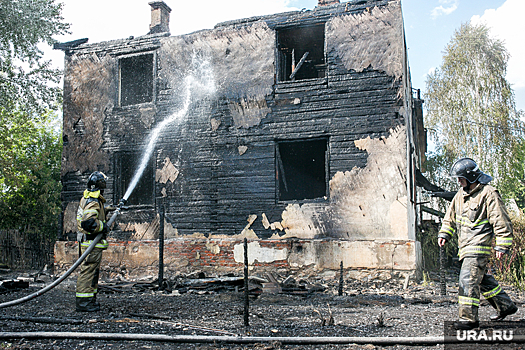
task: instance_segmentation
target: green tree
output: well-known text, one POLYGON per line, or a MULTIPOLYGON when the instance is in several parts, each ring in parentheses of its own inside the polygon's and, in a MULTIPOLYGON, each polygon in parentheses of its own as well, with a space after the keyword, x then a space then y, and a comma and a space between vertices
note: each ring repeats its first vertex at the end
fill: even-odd
MULTIPOLYGON (((42 116, 39 122, 25 120, 24 124, 11 123, 0 131, 0 138, 4 139, 9 148, 3 153, 9 164, 9 168, 4 168, 3 175, 0 180, 0 229, 16 229, 27 232, 31 231, 40 233, 48 238, 55 238, 57 231, 58 218, 61 208, 60 194, 61 190, 60 175, 62 146, 61 131, 57 126, 58 116, 51 112, 42 116)), ((7 116, 0 111, 0 121, 3 125, 6 119, 12 121, 18 118, 26 119, 18 113, 14 116, 7 116)))
POLYGON ((52 36, 68 33, 69 24, 64 23, 61 14, 63 4, 57 3, 53 0, 0 0, 0 108, 8 110, 16 110, 25 111, 29 116, 39 115, 47 109, 56 109, 57 103, 60 99, 61 91, 57 84, 61 78, 61 70, 52 68, 51 62, 43 59, 43 52, 38 45, 52 45, 55 41, 52 36))
POLYGON ((432 132, 437 150, 429 156, 429 168, 434 171, 434 179, 445 186, 447 173, 454 160, 460 157, 472 157, 484 171, 492 175, 495 179, 494 183, 507 198, 516 198, 523 194, 524 181, 523 164, 525 159, 524 124, 520 118, 524 112, 516 109, 513 90, 506 78, 507 64, 509 55, 502 41, 492 38, 486 25, 462 24, 444 50, 443 64, 427 77, 425 100, 426 112, 425 123, 432 132))
POLYGON ((53 123, 58 117, 54 110, 58 110, 61 102, 61 90, 58 84, 61 78, 61 71, 52 67, 51 62, 44 59, 43 45, 51 45, 56 42, 53 37, 68 32, 69 24, 63 22, 61 13, 63 5, 52 0, 0 0, 0 218, 0 229, 17 229, 25 231, 39 233, 41 237, 53 238, 57 231, 58 215, 61 209, 60 196, 61 187, 60 180, 61 153, 62 147, 60 131, 53 123))

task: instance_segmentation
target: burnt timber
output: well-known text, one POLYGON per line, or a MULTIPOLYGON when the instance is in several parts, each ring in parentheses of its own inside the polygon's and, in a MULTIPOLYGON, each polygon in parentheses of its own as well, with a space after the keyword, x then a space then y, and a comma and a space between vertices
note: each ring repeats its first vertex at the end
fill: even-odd
POLYGON ((62 171, 63 230, 55 248, 58 267, 68 267, 74 258, 77 205, 91 171, 103 171, 111 178, 104 196, 114 204, 122 198, 153 128, 181 108, 184 77, 195 68, 195 60, 210 64, 216 88, 215 93, 195 99, 183 121, 168 126, 158 138, 152 157, 131 199, 131 209, 119 217, 117 226, 110 236, 106 273, 144 275, 154 270, 158 259, 159 207, 164 206, 166 238, 165 266, 168 271, 203 269, 242 270, 242 239, 249 238, 250 263, 255 268, 306 268, 339 270, 341 260, 347 268, 417 270, 420 250, 414 234, 417 219, 415 174, 426 148, 422 125, 421 101, 413 97, 406 51, 400 0, 364 0, 318 6, 313 10, 254 17, 221 23, 214 28, 176 37, 160 30, 142 37, 67 47, 64 90, 64 147, 62 171))

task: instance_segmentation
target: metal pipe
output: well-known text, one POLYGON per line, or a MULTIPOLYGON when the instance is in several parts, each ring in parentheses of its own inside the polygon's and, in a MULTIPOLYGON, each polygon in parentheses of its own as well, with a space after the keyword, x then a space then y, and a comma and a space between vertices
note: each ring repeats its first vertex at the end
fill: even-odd
POLYGON ((159 290, 163 290, 164 258, 164 224, 165 216, 164 205, 162 202, 159 206, 159 221, 160 219, 159 226, 159 259, 158 276, 158 280, 159 290))
MULTIPOLYGON (((130 341, 150 341, 180 343, 216 343, 214 342, 235 344, 266 343, 278 342, 282 344, 298 345, 299 344, 363 344, 386 345, 431 345, 461 343, 476 343, 476 341, 462 340, 455 336, 413 337, 254 337, 232 336, 207 336, 177 335, 173 336, 161 334, 110 333, 72 332, 0 332, 0 339, 72 339, 95 340, 130 341)), ((508 341, 499 341, 505 343, 525 343, 525 336, 521 335, 514 335, 513 339, 508 341)))
POLYGON ((245 237, 243 242, 244 250, 244 325, 245 327, 249 327, 249 295, 248 272, 248 249, 247 238, 245 237))
POLYGON ((439 247, 439 255, 440 269, 439 274, 440 294, 443 296, 447 295, 446 288, 445 264, 445 250, 443 246, 439 247))
MULTIPOLYGON (((102 238, 103 234, 98 234, 91 244, 75 263, 59 278, 49 285, 38 291, 25 297, 11 301, 0 304, 0 309, 5 307, 14 306, 26 302, 35 298, 47 292, 55 287, 59 284, 71 274, 85 259, 91 252, 95 247, 95 246, 102 238)), ((110 229, 112 225, 120 211, 120 207, 116 209, 113 215, 108 222, 107 224, 110 229)))
POLYGON ((341 261, 340 264, 340 271, 339 282, 338 295, 341 296, 343 295, 343 286, 344 282, 343 269, 343 261, 341 261))

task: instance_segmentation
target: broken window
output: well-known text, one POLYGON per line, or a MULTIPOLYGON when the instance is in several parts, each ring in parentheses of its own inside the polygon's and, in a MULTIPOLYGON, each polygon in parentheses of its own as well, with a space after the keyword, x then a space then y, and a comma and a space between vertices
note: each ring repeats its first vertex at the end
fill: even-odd
POLYGON ((326 197, 328 185, 327 176, 328 172, 328 139, 324 138, 322 139, 279 141, 276 144, 276 176, 278 184, 278 198, 280 201, 313 199, 326 197))
MULTIPOLYGON (((114 202, 117 203, 123 197, 129 186, 142 160, 142 153, 136 152, 119 152, 115 159, 115 183, 116 187, 115 191, 116 197, 114 202)), ((142 175, 133 191, 130 195, 127 202, 128 205, 154 205, 154 164, 153 159, 150 159, 147 164, 142 175)))
POLYGON ((324 50, 325 44, 325 23, 318 25, 283 29, 277 30, 278 50, 278 81, 288 81, 305 79, 320 78, 324 77, 326 72, 326 63, 324 50))
POLYGON ((145 54, 129 57, 121 58, 119 62, 119 90, 120 106, 126 106, 150 102, 153 102, 154 62, 154 54, 145 54))

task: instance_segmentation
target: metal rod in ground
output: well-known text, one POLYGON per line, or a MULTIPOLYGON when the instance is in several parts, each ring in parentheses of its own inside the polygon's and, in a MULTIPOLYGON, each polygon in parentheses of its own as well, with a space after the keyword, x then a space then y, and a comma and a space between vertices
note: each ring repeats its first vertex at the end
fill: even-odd
POLYGON ((164 253, 164 222, 165 216, 164 209, 164 205, 161 201, 161 203, 159 207, 159 221, 160 219, 159 226, 159 257, 158 278, 159 290, 163 290, 163 283, 164 261, 163 257, 164 253))
POLYGON ((444 296, 445 295, 447 295, 446 288, 445 267, 445 252, 444 247, 440 246, 439 249, 440 270, 439 276, 440 290, 440 294, 444 296))
POLYGON ((343 261, 341 261, 340 264, 340 271, 339 284, 338 295, 341 296, 343 295, 343 286, 344 282, 343 273, 343 261))
POLYGON ((247 327, 249 326, 249 298, 248 277, 248 249, 247 238, 244 238, 244 326, 247 327))

